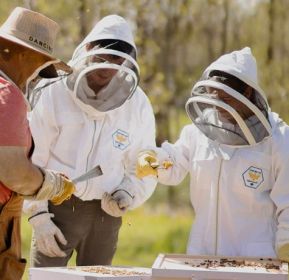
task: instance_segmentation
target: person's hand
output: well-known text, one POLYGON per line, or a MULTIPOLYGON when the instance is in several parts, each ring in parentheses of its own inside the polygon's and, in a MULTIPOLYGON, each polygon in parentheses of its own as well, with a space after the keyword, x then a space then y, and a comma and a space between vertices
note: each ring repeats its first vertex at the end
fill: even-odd
POLYGON ((52 170, 39 168, 43 172, 44 180, 42 184, 37 193, 31 196, 27 196, 24 198, 28 199, 41 200, 51 200, 53 204, 58 205, 62 203, 65 200, 69 199, 71 196, 75 191, 75 186, 71 180, 70 180, 64 175, 58 172, 52 170))
POLYGON ((157 158, 157 156, 155 152, 151 150, 147 150, 143 151, 138 154, 136 172, 136 176, 141 179, 142 178, 151 175, 156 176, 158 175, 157 170, 156 168, 159 166, 159 162, 157 158))
POLYGON ((115 217, 119 217, 125 214, 125 213, 130 205, 132 204, 133 200, 133 196, 132 196, 127 192, 123 190, 118 190, 113 193, 114 194, 104 193, 101 202, 101 208, 108 214, 115 217))
POLYGON ((71 198, 71 196, 75 191, 75 186, 72 181, 62 174, 58 174, 60 175, 62 180, 61 185, 61 191, 60 191, 54 196, 50 199, 53 204, 55 205, 59 205, 65 200, 67 200, 71 198))
POLYGON ((49 213, 44 213, 30 218, 28 222, 32 225, 34 232, 34 236, 36 243, 37 249, 43 254, 50 257, 64 257, 66 256, 65 252, 61 250, 57 242, 58 241, 66 246, 67 242, 64 236, 58 227, 53 223, 51 219, 54 215, 49 213))
POLYGON ((289 263, 289 243, 287 243, 281 246, 277 249, 277 255, 278 259, 280 259, 281 260, 289 263))

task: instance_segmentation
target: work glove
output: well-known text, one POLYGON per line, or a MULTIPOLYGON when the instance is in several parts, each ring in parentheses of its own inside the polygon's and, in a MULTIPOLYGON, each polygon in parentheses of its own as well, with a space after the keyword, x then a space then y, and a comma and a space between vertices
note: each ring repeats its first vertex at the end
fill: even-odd
POLYGON ((156 152, 155 152, 151 150, 147 150, 143 151, 138 154, 136 172, 136 176, 140 179, 149 175, 158 176, 158 169, 167 169, 173 165, 172 161, 166 160, 164 161, 160 164, 159 160, 158 160, 156 152))
POLYGON ((289 226, 287 220, 289 218, 282 216, 281 219, 279 215, 279 220, 278 229, 276 233, 276 237, 275 246, 277 257, 281 260, 289 263, 289 226))
POLYGON ((281 260, 289 263, 289 243, 286 243, 277 248, 277 255, 278 259, 280 259, 281 260))
POLYGON ((143 151, 138 154, 136 172, 136 176, 141 179, 142 178, 151 175, 156 176, 158 175, 156 167, 159 165, 159 160, 158 162, 157 156, 155 152, 151 150, 146 150, 144 151, 143 151))
POLYGON ((42 213, 44 214, 35 215, 29 218, 29 222, 32 226, 34 231, 34 236, 36 243, 37 249, 43 254, 50 257, 64 257, 66 256, 65 252, 61 250, 57 242, 58 241, 64 245, 66 245, 67 241, 59 228, 52 222, 51 217, 54 217, 54 214, 48 213, 42 213))
POLYGON ((59 205, 65 200, 69 199, 71 196, 75 191, 75 187, 71 180, 70 180, 64 175, 55 171, 47 169, 41 169, 43 168, 39 169, 43 172, 44 180, 41 187, 40 188, 37 193, 31 196, 27 196, 24 198, 28 199, 41 200, 51 200, 52 204, 59 205))
POLYGON ((107 193, 107 192, 103 194, 101 202, 101 208, 108 214, 115 217, 119 217, 123 216, 126 212, 128 208, 132 204, 133 200, 133 196, 126 191, 124 190, 118 190, 111 194, 107 193))

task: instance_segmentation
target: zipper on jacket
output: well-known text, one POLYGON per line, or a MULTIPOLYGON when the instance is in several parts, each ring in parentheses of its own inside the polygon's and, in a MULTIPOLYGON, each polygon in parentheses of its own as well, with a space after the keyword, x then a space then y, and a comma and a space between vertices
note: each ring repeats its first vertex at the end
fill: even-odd
MULTIPOLYGON (((94 119, 93 123, 94 125, 94 129, 92 137, 91 147, 89 152, 87 156, 86 165, 86 169, 85 167, 86 172, 88 171, 88 167, 89 159, 93 149, 95 136, 96 132, 96 122, 94 119)), ((86 184, 85 189, 79 197, 80 198, 85 194, 88 186, 88 181, 86 181, 86 184)))
MULTIPOLYGON (((94 128, 93 134, 92 137, 91 147, 89 152, 87 156, 86 167, 86 172, 88 171, 89 165, 89 160, 94 147, 97 147, 100 140, 101 135, 102 131, 105 121, 105 115, 104 118, 102 120, 98 136, 97 140, 95 143, 96 131, 96 124, 97 120, 93 120, 94 128)), ((86 181, 86 185, 85 189, 81 195, 78 197, 80 198, 85 194, 88 187, 88 181, 86 181)))
MULTIPOLYGON (((92 138, 91 147, 87 157, 86 168, 86 172, 88 171, 89 159, 91 155, 94 145, 95 136, 96 132, 96 122, 94 119, 93 123, 94 125, 94 129, 92 138)), ((86 182, 86 190, 88 186, 88 179, 86 182)), ((100 133, 99 136, 100 138, 100 133)))
POLYGON ((220 191, 220 180, 222 167, 223 161, 223 159, 221 159, 219 171, 218 175, 217 188, 217 192, 216 199, 217 197, 216 208, 216 218, 215 235, 215 251, 214 255, 217 255, 218 251, 218 225, 219 209, 220 191))
POLYGON ((76 205, 75 197, 73 196, 71 197, 72 205, 72 211, 74 214, 75 210, 75 203, 76 205))

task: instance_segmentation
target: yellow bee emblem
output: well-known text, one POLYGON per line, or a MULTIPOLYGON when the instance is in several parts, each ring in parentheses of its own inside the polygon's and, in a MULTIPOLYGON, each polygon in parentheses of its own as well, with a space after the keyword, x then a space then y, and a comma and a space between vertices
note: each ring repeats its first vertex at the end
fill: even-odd
POLYGON ((259 177, 260 179, 260 174, 250 171, 248 173, 251 180, 256 181, 258 181, 259 177))
POLYGON ((120 142, 122 142, 126 141, 127 137, 124 136, 120 134, 117 134, 116 136, 116 140, 120 142))
POLYGON ((114 147, 119 149, 122 150, 126 149, 130 144, 130 138, 128 133, 122 130, 118 129, 112 134, 113 142, 114 147))
POLYGON ((252 166, 250 166, 242 175, 245 186, 253 189, 257 189, 264 181, 263 170, 260 168, 252 166))

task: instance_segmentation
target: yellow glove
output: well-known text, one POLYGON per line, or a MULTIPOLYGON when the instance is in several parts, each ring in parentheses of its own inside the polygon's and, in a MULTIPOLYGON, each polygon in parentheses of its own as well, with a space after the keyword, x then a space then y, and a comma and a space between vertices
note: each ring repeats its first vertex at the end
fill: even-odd
POLYGON ((278 247, 277 254, 277 258, 281 260, 289 263, 289 243, 287 243, 283 245, 279 248, 278 247))
POLYGON ((173 162, 168 160, 166 160, 162 162, 162 165, 164 169, 167 169, 171 167, 172 165, 173 167, 173 162))
POLYGON ((51 202, 55 205, 59 205, 64 201, 70 199, 71 195, 75 192, 75 185, 68 179, 63 176, 62 187, 62 192, 58 193, 58 194, 51 198, 51 202))
POLYGON ((53 204, 58 205, 62 203, 65 200, 69 199, 76 189, 72 181, 68 179, 65 175, 56 171, 40 168, 43 175, 44 179, 41 186, 35 194, 25 197, 26 199, 39 200, 51 200, 53 204))
POLYGON ((154 151, 150 150, 147 150, 143 151, 138 154, 136 172, 136 176, 141 179, 142 178, 151 175, 157 176, 157 169, 156 169, 159 165, 159 164, 156 153, 154 151))

